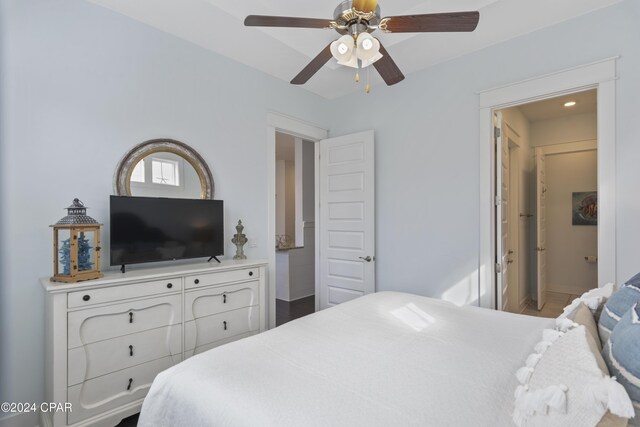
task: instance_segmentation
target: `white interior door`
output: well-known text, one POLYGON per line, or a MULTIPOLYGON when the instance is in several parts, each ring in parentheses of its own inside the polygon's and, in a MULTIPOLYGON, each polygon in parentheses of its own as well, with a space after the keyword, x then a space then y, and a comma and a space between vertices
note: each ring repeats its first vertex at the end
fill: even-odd
POLYGON ((537 307, 540 311, 546 302, 546 268, 546 190, 546 158, 541 148, 535 148, 535 169, 536 183, 535 187, 536 199, 536 272, 537 296, 537 307))
POLYGON ((374 197, 374 131, 363 132, 320 141, 319 178, 319 276, 318 292, 320 299, 320 310, 375 291, 375 220, 374 197))
POLYGON ((495 121, 496 162, 496 262, 497 306, 500 310, 507 310, 509 303, 508 265, 509 247, 509 172, 509 153, 508 140, 503 133, 507 128, 502 126, 502 113, 497 111, 495 121))

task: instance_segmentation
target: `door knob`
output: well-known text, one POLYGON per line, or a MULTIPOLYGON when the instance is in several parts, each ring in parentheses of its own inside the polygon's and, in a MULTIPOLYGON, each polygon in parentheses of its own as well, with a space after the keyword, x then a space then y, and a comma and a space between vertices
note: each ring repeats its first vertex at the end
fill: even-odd
POLYGON ((509 250, 508 253, 508 254, 512 254, 515 252, 513 250, 509 250))
POLYGON ((508 259, 507 264, 510 264, 514 262, 513 260, 509 260, 508 259))
POLYGON ((367 262, 370 262, 374 259, 370 256, 365 256, 367 257, 359 257, 359 259, 361 259, 367 262))

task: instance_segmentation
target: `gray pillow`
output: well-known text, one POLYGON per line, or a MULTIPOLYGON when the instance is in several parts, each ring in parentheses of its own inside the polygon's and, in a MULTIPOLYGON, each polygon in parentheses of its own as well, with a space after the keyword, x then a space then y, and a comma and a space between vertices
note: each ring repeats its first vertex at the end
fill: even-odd
POLYGON ((619 291, 615 293, 608 299, 600 316, 598 323, 598 329, 602 345, 605 345, 612 331, 620 319, 632 306, 640 301, 640 272, 624 284, 619 291))
POLYGON ((613 330, 608 343, 604 346, 603 353, 603 357, 609 368, 611 375, 615 376, 618 382, 623 385, 632 401, 635 409, 636 415, 629 423, 635 426, 640 425, 640 304, 636 304, 624 314, 613 330))

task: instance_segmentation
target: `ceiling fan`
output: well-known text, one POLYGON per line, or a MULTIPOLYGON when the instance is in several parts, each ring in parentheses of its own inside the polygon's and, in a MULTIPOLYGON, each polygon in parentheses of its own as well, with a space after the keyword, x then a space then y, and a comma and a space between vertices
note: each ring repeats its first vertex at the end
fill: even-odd
MULTIPOLYGON (((343 36, 324 48, 290 83, 298 85, 304 84, 333 57, 342 65, 359 69, 373 65, 384 80, 387 85, 393 85, 403 80, 404 76, 387 51, 371 33, 377 30, 389 33, 430 32, 470 32, 475 30, 479 21, 479 12, 475 11, 382 17, 377 0, 343 0, 335 10, 333 20, 308 18, 255 15, 248 15, 244 22, 245 26, 310 28, 319 29, 333 29, 343 36)), ((356 73, 356 80, 360 79, 356 73)))

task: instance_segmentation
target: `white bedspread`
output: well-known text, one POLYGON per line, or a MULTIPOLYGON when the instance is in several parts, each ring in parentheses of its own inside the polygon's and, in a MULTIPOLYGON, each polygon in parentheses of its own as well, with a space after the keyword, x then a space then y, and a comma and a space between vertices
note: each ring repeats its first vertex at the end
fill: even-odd
POLYGON ((370 295, 289 323, 268 332, 219 347, 189 359, 157 376, 143 405, 139 426, 432 426, 512 426, 513 394, 518 382, 514 375, 541 337, 541 329, 553 326, 553 320, 511 314, 472 307, 458 307, 443 301, 402 293, 385 292, 370 295))

